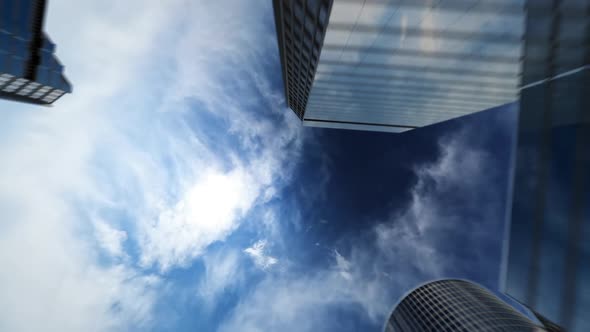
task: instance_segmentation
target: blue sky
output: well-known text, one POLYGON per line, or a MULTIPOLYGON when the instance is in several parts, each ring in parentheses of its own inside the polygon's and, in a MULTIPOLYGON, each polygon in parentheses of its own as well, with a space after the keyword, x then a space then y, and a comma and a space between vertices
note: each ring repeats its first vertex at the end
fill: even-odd
POLYGON ((516 114, 513 104, 401 135, 303 128, 284 102, 270 1, 228 1, 193 3, 173 0, 163 7, 159 1, 108 1, 92 3, 51 0, 46 25, 75 90, 48 109, 0 101, 3 120, 0 124, 0 266, 0 331, 58 331, 379 331, 391 308, 403 294, 422 282, 439 277, 469 277, 491 288, 497 287, 511 146, 516 114))

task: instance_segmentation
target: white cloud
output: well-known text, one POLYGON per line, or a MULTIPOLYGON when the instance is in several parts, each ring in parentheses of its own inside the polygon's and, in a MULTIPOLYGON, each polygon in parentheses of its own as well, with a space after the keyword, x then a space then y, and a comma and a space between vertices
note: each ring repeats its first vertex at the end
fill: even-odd
POLYGON ((74 231, 76 218, 58 198, 52 200, 44 193, 31 200, 35 205, 25 212, 9 213, 3 209, 3 217, 10 219, 10 224, 3 223, 0 238, 0 262, 3 268, 0 274, 0 331, 78 331, 82 330, 95 331, 115 329, 127 329, 133 326, 142 326, 150 322, 150 309, 157 297, 155 292, 159 285, 158 277, 140 275, 131 269, 121 265, 107 267, 97 264, 97 254, 74 231))
MULTIPOLYGON (((261 331, 316 331, 340 329, 346 330, 350 328, 346 322, 341 322, 336 319, 325 319, 333 313, 332 309, 347 310, 357 313, 358 317, 373 321, 379 321, 384 313, 382 309, 387 307, 387 293, 382 287, 386 284, 380 281, 379 276, 372 276, 362 275, 363 271, 351 265, 347 277, 343 277, 342 272, 338 266, 338 255, 330 268, 311 274, 303 274, 285 270, 282 274, 274 274, 270 275, 256 287, 254 291, 248 294, 234 310, 229 319, 223 322, 220 331, 233 331, 237 330, 246 332, 261 331)), ((344 258, 340 255, 340 265, 344 258)))
POLYGON ((256 266, 263 270, 265 270, 278 263, 278 259, 269 255, 265 253, 267 244, 267 240, 259 240, 250 247, 245 249, 244 248, 244 252, 252 259, 256 266))
POLYGON ((151 225, 142 225, 145 233, 141 243, 144 249, 142 260, 143 264, 148 265, 156 260, 164 270, 173 265, 184 264, 189 260, 201 254, 207 246, 216 241, 223 239, 237 227, 239 219, 249 210, 260 191, 259 185, 245 170, 235 169, 227 173, 216 170, 204 171, 198 182, 187 190, 182 199, 175 205, 161 212, 156 221, 151 225))
POLYGON ((341 276, 347 280, 351 280, 352 278, 350 271, 351 269, 351 262, 349 261, 344 257, 336 250, 334 250, 334 254, 336 261, 336 268, 339 272, 341 276))
POLYGON ((107 253, 113 257, 117 258, 126 256, 123 246, 124 242, 127 238, 127 234, 124 230, 119 230, 108 224, 102 220, 94 220, 95 235, 99 244, 107 253))
MULTIPOLYGON (((103 266, 93 243, 100 242, 104 249, 118 255, 122 247, 116 242, 124 237, 104 224, 93 225, 92 217, 99 207, 110 207, 122 203, 114 201, 110 182, 102 182, 105 178, 111 181, 110 174, 101 179, 92 162, 99 148, 103 147, 109 140, 123 138, 117 131, 125 118, 122 108, 110 108, 111 98, 125 87, 130 92, 128 79, 136 75, 135 56, 150 49, 151 33, 168 24, 166 15, 152 15, 156 8, 142 3, 127 3, 135 8, 130 18, 116 17, 115 7, 103 2, 105 10, 93 11, 89 4, 52 1, 49 7, 49 32, 58 45, 58 54, 67 65, 67 73, 74 83, 75 94, 63 98, 52 108, 42 108, 1 101, 0 108, 11 117, 10 127, 0 141, 0 156, 3 161, 0 167, 0 264, 3 268, 0 274, 0 331, 79 331, 126 330, 148 324, 151 319, 151 309, 157 298, 158 278, 142 274, 130 267, 122 265, 103 266), (133 48, 127 43, 116 48, 109 43, 118 38, 127 38, 134 41, 133 48), (98 20, 104 22, 99 26, 92 26, 98 20), (61 20, 61 26, 50 24, 61 20)), ((122 140, 111 146, 122 155, 126 142, 122 140)), ((131 164, 134 153, 129 153, 131 164)))
MULTIPOLYGON (((496 180, 493 164, 485 152, 473 148, 469 140, 476 136, 474 132, 461 131, 453 136, 443 138, 439 141, 440 155, 437 162, 420 166, 414 169, 418 179, 411 191, 411 198, 404 209, 392 213, 390 220, 380 224, 375 229, 376 243, 383 254, 425 277, 432 278, 447 274, 454 258, 449 251, 459 235, 470 234, 464 241, 484 241, 488 237, 485 233, 502 215, 503 211, 493 211, 501 198, 497 196, 490 197, 489 184, 496 180)), ((459 272, 459 267, 455 266, 454 270, 459 272)))
POLYGON ((240 257, 238 252, 230 250, 226 252, 217 252, 204 256, 203 260, 205 267, 205 272, 202 278, 199 282, 198 293, 201 298, 210 306, 214 306, 219 295, 229 288, 237 285, 243 282, 243 275, 240 264, 240 257))
POLYGON ((482 243, 489 241, 485 234, 493 224, 499 224, 497 217, 502 215, 502 211, 493 212, 498 203, 489 198, 493 196, 480 188, 487 183, 497 180, 488 156, 472 145, 479 133, 460 132, 453 136, 440 140, 440 156, 435 162, 416 166, 414 170, 418 180, 410 193, 410 199, 404 208, 392 212, 390 217, 350 242, 339 242, 345 251, 334 250, 329 253, 333 259, 325 268, 314 269, 315 273, 303 274, 288 270, 279 275, 270 275, 242 300, 220 331, 315 331, 350 328, 324 316, 333 314, 332 309, 349 310, 357 315, 356 319, 364 319, 376 326, 382 326, 397 300, 407 291, 421 283, 435 278, 465 276, 460 274, 465 267, 458 264, 467 262, 472 272, 481 269, 481 273, 488 274, 482 267, 488 266, 484 256, 476 262, 461 260, 450 254, 449 244, 460 241, 473 250, 468 254, 482 255, 482 243), (477 220, 465 220, 462 214, 473 209, 480 211, 477 220), (452 192, 459 201, 451 205, 446 202, 452 192), (490 207, 478 206, 483 201, 490 207), (474 207, 464 207, 469 201, 474 207))
POLYGON ((109 266, 100 259, 101 251, 120 257, 125 256, 123 241, 135 241, 143 267, 153 265, 165 270, 173 266, 184 265, 202 253, 209 244, 222 240, 238 227, 243 216, 261 199, 272 199, 274 190, 289 177, 289 159, 298 153, 301 139, 297 121, 289 122, 289 113, 279 107, 280 93, 264 91, 270 87, 258 72, 276 58, 256 54, 276 47, 272 33, 249 12, 261 9, 239 1, 216 4, 172 1, 163 6, 160 1, 92 2, 55 0, 50 3, 47 30, 58 46, 58 54, 74 87, 74 93, 59 100, 53 108, 41 108, 0 101, 0 107, 10 121, 0 123, 0 212, 0 266, 0 331, 81 331, 126 330, 149 325, 153 320, 153 309, 166 276, 154 277, 127 260, 109 266), (221 142, 208 140, 209 128, 188 116, 208 112, 229 126, 229 133, 249 154, 243 158, 221 142), (269 119, 243 111, 249 107, 261 112, 261 104, 272 111, 281 123, 280 131, 269 119), (262 95, 262 101, 248 100, 247 96, 262 95), (228 12, 227 7, 242 9, 228 12))

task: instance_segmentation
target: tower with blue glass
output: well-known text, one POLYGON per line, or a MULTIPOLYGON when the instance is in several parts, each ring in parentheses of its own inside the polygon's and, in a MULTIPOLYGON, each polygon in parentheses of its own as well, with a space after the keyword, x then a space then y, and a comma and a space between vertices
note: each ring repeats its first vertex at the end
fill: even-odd
POLYGON ((505 247, 505 259, 502 278, 502 289, 508 295, 529 307, 542 322, 552 324, 554 330, 577 332, 590 331, 590 97, 590 0, 529 0, 526 4, 527 11, 521 81, 519 116, 510 217, 505 247))
POLYGON ((72 87, 63 74, 64 67, 54 55, 55 45, 43 31, 44 16, 47 4, 47 0, 0 0, 0 98, 15 101, 45 105, 50 105, 66 93, 72 93, 72 87))

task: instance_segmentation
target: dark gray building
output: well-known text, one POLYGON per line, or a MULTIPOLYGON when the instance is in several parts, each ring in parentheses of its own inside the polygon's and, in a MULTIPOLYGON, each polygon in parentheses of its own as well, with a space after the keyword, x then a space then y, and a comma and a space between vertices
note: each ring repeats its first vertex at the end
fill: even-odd
POLYGON ((448 279, 430 282, 415 289, 403 298, 394 309, 386 325, 385 332, 406 332, 457 331, 462 332, 485 331, 528 332, 545 330, 501 300, 489 291, 480 286, 468 281, 448 279))
POLYGON ((509 223, 505 251, 505 264, 502 273, 501 287, 505 293, 532 309, 542 320, 551 321, 565 330, 575 332, 590 331, 590 0, 530 0, 527 5, 526 32, 517 142, 509 223))
POLYGON ((63 67, 54 54, 55 50, 55 45, 43 31, 44 16, 47 4, 47 0, 0 0, 0 98, 16 101, 38 104, 52 104, 64 94, 72 92, 72 87, 63 74, 63 67))

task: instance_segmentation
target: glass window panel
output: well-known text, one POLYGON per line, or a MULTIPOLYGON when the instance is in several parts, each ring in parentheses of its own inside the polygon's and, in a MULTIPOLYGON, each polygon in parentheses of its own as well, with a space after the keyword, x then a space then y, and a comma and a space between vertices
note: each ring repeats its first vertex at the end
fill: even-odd
POLYGON ((29 57, 29 51, 30 45, 29 41, 17 38, 15 38, 16 47, 15 51, 15 55, 16 55, 23 59, 28 59, 29 57))
POLYGON ((555 49, 554 61, 561 69, 557 72, 563 72, 583 66, 585 61, 585 54, 587 51, 587 49, 583 47, 559 47, 555 49))
POLYGON ((50 103, 54 101, 55 99, 55 97, 50 96, 46 96, 42 98, 42 102, 43 101, 50 103))
POLYGON ((9 53, 9 45, 11 37, 8 34, 1 31, 0 32, 0 51, 3 51, 9 53))
POLYGON ((580 10, 587 9, 590 7, 590 2, 587 0, 561 0, 561 7, 564 8, 576 10, 580 10))
POLYGON ((0 46, 3 50, 10 54, 14 54, 15 52, 15 41, 13 37, 11 35, 7 34, 4 39, 3 42, 2 46, 1 44, 0 46))
POLYGON ((0 28, 3 29, 8 29, 8 25, 12 7, 13 4, 12 1, 6 0, 0 0, 0 8, 4 9, 0 12, 0 28))
POLYGON ((536 86, 522 91, 517 156, 514 183, 510 231, 510 237, 506 291, 510 295, 521 301, 526 302, 526 291, 530 276, 529 272, 532 259, 532 235, 535 220, 537 203, 535 199, 535 193, 539 185, 539 167, 542 163, 541 159, 543 137, 541 115, 547 101, 544 86, 536 86))
POLYGON ((299 1, 294 1, 294 7, 293 5, 294 10, 294 14, 295 18, 298 22, 302 22, 304 21, 304 17, 303 10, 301 6, 299 1))
MULTIPOLYGON (((560 308, 564 305, 559 301, 563 296, 565 264, 567 260, 567 226, 571 219, 572 195, 572 190, 576 144, 576 129, 569 126, 562 126, 552 129, 551 161, 546 165, 549 169, 549 177, 547 181, 547 189, 545 199, 545 207, 544 220, 541 239, 540 258, 539 281, 537 289, 536 300, 538 311, 551 320, 556 321, 560 319, 560 308)), ((553 116, 559 116, 557 112, 553 112, 553 116)))
POLYGON ((23 76, 24 72, 24 66, 23 59, 12 57, 12 65, 11 69, 9 66, 9 73, 14 75, 15 76, 23 76))
MULTIPOLYGON (((576 288, 575 286, 576 305, 574 309, 574 318, 572 331, 590 331, 590 315, 587 314, 590 312, 590 283, 587 281, 590 280, 590 206, 590 176, 586 175, 584 180, 585 185, 582 187, 586 189, 582 193, 582 202, 585 202, 582 213, 582 224, 580 246, 580 250, 577 263, 576 288)), ((586 153, 580 160, 582 169, 590 169, 590 156, 586 153)), ((586 134, 585 140, 579 144, 590 145, 590 135, 586 134)), ((582 130, 590 134, 590 125, 586 124, 582 130)))
POLYGON ((45 67, 39 66, 37 69, 37 81, 42 84, 45 85, 49 85, 49 73, 47 68, 45 67))
POLYGON ((321 0, 307 0, 307 6, 310 11, 315 14, 315 13, 318 9, 319 4, 320 6, 321 0))
POLYGON ((32 11, 33 9, 31 0, 22 0, 17 2, 19 2, 21 6, 19 21, 22 27, 21 33, 23 38, 30 40, 32 37, 32 33, 31 24, 28 24, 32 18, 32 11))
POLYGON ((302 24, 301 21, 296 18, 295 17, 294 25, 295 23, 294 29, 294 33, 299 37, 301 37, 300 32, 302 28, 302 24))
POLYGON ((580 43, 580 47, 584 41, 584 34, 580 32, 587 30, 589 24, 588 22, 588 18, 581 17, 577 19, 566 19, 560 21, 558 41, 562 42, 565 41, 571 41, 576 43, 580 43))
POLYGON ((551 34, 551 28, 553 17, 549 15, 529 15, 526 26, 526 30, 527 38, 535 41, 539 40, 540 41, 548 39, 551 34))
POLYGON ((9 71, 9 61, 11 61, 11 57, 6 54, 7 53, 0 52, 0 73, 10 72, 9 71))
POLYGON ((314 34, 314 24, 312 20, 306 19, 305 24, 305 31, 306 39, 312 40, 311 39, 313 38, 314 34))

